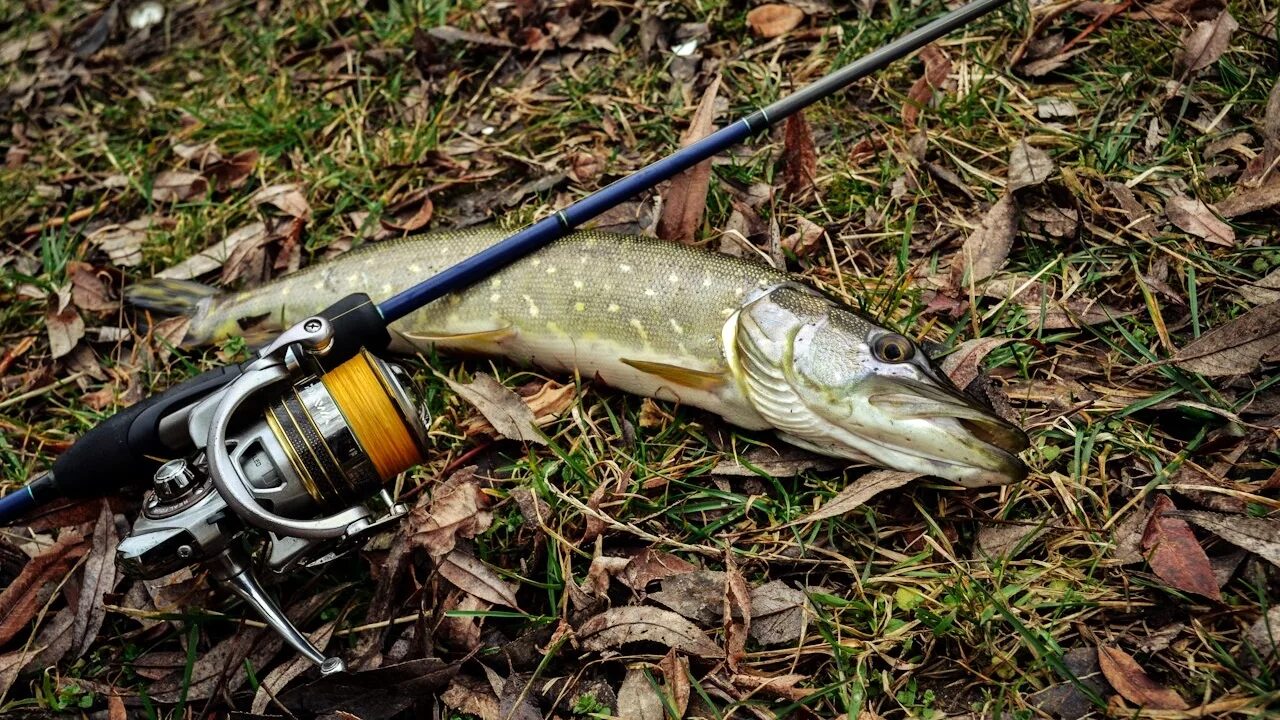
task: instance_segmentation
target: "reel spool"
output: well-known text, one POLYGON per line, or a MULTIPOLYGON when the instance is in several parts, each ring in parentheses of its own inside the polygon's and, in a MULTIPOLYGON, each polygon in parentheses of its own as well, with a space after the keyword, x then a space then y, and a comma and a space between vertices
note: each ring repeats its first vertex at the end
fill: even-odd
POLYGON ((422 461, 426 433, 405 388, 407 379, 403 371, 362 350, 359 354, 329 372, 294 385, 283 397, 269 405, 264 422, 288 461, 288 468, 276 468, 278 475, 288 475, 300 485, 319 508, 327 509, 358 502, 376 493, 388 481, 422 461))

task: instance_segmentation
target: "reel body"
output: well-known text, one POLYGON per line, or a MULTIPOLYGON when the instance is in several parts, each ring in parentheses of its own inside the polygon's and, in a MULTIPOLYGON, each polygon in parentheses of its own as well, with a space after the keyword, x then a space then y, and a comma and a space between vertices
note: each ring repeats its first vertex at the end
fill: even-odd
POLYGON ((331 348, 332 327, 324 317, 313 317, 288 330, 250 362, 234 381, 195 404, 184 417, 193 452, 160 466, 145 497, 141 516, 117 550, 122 569, 135 577, 156 578, 192 564, 210 563, 215 575, 250 604, 294 647, 321 666, 323 673, 343 671, 341 660, 324 656, 297 631, 257 582, 250 547, 261 547, 257 563, 275 573, 321 564, 342 554, 372 532, 404 515, 408 509, 393 502, 384 485, 423 459, 426 434, 406 371, 363 350, 328 370, 324 359, 331 348))

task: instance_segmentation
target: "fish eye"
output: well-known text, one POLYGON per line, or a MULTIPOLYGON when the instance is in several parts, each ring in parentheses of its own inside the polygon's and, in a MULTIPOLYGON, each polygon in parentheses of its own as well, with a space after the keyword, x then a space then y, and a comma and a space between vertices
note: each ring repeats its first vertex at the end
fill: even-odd
POLYGON ((901 363, 910 360, 914 354, 914 347, 910 341, 902 335, 891 333, 887 333, 875 339, 872 345, 872 351, 878 360, 888 363, 901 363))

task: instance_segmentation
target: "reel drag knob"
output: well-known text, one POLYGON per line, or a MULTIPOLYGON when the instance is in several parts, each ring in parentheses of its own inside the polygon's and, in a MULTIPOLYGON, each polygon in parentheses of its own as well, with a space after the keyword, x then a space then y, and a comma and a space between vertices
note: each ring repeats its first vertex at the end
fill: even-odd
POLYGON ((196 476, 185 459, 179 458, 164 463, 154 474, 153 481, 156 496, 163 502, 173 502, 179 499, 196 485, 196 476))

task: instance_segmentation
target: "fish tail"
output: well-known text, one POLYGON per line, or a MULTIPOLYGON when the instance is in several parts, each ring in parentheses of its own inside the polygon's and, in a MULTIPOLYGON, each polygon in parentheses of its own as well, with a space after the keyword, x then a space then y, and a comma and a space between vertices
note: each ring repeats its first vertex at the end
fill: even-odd
POLYGON ((189 280, 153 278, 136 282, 125 290, 125 298, 131 305, 163 315, 188 317, 191 321, 182 345, 186 347, 206 345, 241 333, 235 316, 222 315, 212 312, 222 297, 215 288, 189 280))

